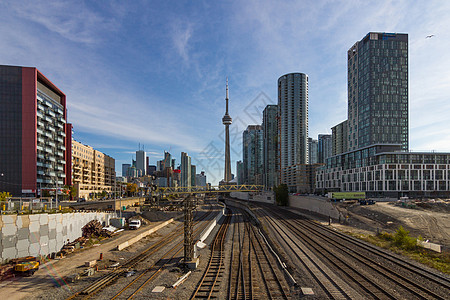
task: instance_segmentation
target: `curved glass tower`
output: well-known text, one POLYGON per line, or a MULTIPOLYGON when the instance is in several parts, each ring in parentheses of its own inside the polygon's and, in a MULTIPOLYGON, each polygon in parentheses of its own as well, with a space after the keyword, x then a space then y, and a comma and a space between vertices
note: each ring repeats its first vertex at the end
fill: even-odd
POLYGON ((278 112, 279 120, 278 124, 279 146, 279 163, 280 169, 297 164, 308 164, 308 75, 301 73, 289 73, 278 78, 278 112))

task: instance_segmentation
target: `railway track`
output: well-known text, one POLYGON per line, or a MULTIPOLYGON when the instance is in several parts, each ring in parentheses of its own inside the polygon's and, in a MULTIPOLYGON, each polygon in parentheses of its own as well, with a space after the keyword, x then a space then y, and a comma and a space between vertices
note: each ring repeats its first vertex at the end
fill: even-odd
POLYGON ((191 299, 195 299, 204 298, 209 299, 219 292, 219 288, 220 280, 223 276, 224 264, 224 244, 227 231, 230 223, 231 217, 228 210, 227 210, 224 221, 221 225, 218 232, 211 245, 211 252, 210 259, 207 266, 205 271, 198 285, 191 298, 191 299))
POLYGON ((355 238, 336 231, 329 228, 325 226, 318 224, 311 220, 306 220, 303 222, 312 226, 316 226, 324 231, 340 237, 340 238, 361 248, 367 251, 376 253, 391 263, 410 271, 425 279, 433 282, 437 284, 441 285, 450 290, 450 279, 449 277, 439 273, 431 271, 425 268, 418 267, 417 265, 410 262, 397 255, 395 255, 390 252, 383 249, 362 241, 355 238))
MULTIPOLYGON (((418 299, 448 299, 448 293, 444 295, 433 290, 433 285, 439 284, 450 292, 447 278, 419 268, 408 262, 370 245, 340 233, 335 232, 324 226, 308 220, 299 219, 299 216, 285 211, 281 214, 271 209, 271 214, 275 214, 280 221, 290 232, 304 242, 303 247, 316 254, 318 259, 337 270, 364 296, 376 299, 405 299, 407 294, 418 299), (285 216, 289 216, 290 220, 284 220, 285 216), (391 288, 395 284, 395 291, 391 288), (384 260, 390 261, 386 264, 384 260)), ((314 271, 310 271, 331 298, 349 297, 354 298, 351 294, 347 293, 348 288, 342 288, 338 282, 334 282, 335 286, 342 294, 332 293, 328 286, 327 280, 320 279, 320 276, 314 276, 314 271)), ((285 231, 277 224, 270 219, 271 225, 281 231, 285 231)), ((323 268, 322 273, 326 274, 327 270, 323 268)))
POLYGON ((234 217, 233 240, 232 251, 230 257, 230 263, 228 293, 228 299, 290 299, 289 287, 275 257, 267 245, 266 241, 258 228, 252 224, 251 219, 243 210, 234 208, 232 209, 236 212, 234 217))
MULTIPOLYGON (((103 276, 82 290, 68 297, 67 300, 78 299, 89 299, 124 275, 140 263, 144 262, 144 261, 167 245, 183 234, 183 226, 181 223, 172 233, 156 242, 133 257, 123 264, 123 265, 103 276)), ((209 211, 203 214, 194 224, 197 224, 208 217, 212 212, 212 208, 210 207, 209 211)), ((148 273, 153 266, 152 266, 139 275, 139 279, 148 273)), ((132 286, 131 283, 121 290, 120 294, 121 294, 132 286)), ((207 224, 194 231, 202 230, 206 225, 207 224)), ((152 277, 153 279, 156 274, 153 274, 152 277)), ((144 285, 148 283, 149 279, 144 285)), ((142 289, 143 285, 139 288, 142 289)), ((113 299, 116 298, 117 294, 113 299)))

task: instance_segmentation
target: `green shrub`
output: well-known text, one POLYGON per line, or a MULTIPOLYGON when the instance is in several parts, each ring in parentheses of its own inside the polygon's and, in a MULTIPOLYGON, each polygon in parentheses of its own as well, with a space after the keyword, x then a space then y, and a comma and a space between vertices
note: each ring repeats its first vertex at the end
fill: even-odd
POLYGON ((382 232, 377 235, 382 239, 388 241, 392 241, 394 238, 395 237, 391 234, 387 232, 383 232, 385 231, 382 232))
POLYGON ((406 250, 412 250, 416 248, 417 246, 417 240, 413 237, 409 236, 409 231, 405 230, 402 226, 400 226, 394 235, 393 240, 393 245, 399 248, 406 250))

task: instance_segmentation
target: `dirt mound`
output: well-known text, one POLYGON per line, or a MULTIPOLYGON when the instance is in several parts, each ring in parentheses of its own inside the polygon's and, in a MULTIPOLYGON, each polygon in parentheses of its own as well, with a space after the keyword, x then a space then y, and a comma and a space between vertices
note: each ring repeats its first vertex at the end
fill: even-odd
POLYGON ((168 220, 172 218, 175 218, 182 215, 182 212, 170 211, 144 211, 141 216, 151 222, 155 222, 164 221, 168 220))
POLYGON ((128 220, 129 223, 132 220, 140 220, 143 225, 147 225, 151 223, 152 222, 141 215, 135 215, 137 216, 130 217, 128 220))

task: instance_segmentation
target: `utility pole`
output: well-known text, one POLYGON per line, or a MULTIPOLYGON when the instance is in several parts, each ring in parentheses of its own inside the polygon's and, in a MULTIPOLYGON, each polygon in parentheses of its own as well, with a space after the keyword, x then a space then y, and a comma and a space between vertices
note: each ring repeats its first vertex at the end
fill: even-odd
POLYGON ((184 222, 184 263, 192 262, 194 258, 193 232, 193 203, 192 196, 188 196, 184 201, 184 215, 185 213, 184 222))

